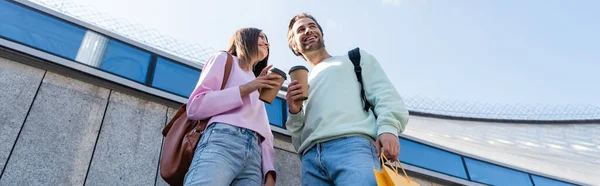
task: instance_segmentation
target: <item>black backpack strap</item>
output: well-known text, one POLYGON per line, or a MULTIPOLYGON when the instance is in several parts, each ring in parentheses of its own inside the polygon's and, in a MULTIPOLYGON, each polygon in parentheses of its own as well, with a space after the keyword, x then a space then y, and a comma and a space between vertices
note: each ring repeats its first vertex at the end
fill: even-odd
POLYGON ((362 78, 362 69, 360 65, 361 58, 360 54, 360 50, 358 47, 348 51, 348 55, 354 66, 354 71, 356 75, 358 81, 361 86, 361 98, 364 103, 364 109, 367 113, 369 108, 370 109, 371 109, 376 117, 375 111, 373 107, 369 102, 366 97, 363 83, 362 78))

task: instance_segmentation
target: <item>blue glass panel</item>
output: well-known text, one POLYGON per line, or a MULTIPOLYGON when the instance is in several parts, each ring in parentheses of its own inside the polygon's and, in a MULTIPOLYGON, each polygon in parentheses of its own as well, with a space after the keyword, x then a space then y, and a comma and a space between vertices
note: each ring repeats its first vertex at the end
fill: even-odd
POLYGON ((8 1, 0 1, 0 36, 47 52, 73 60, 75 59, 82 40, 85 34, 86 30, 59 20, 12 3, 8 1))
POLYGON ((528 174, 522 172, 507 168, 501 167, 496 165, 465 157, 465 161, 471 180, 487 184, 501 186, 531 186, 532 184, 528 174))
POLYGON ((284 126, 282 111, 283 103, 286 101, 284 101, 280 98, 275 98, 275 100, 271 103, 273 104, 264 103, 266 108, 269 122, 274 125, 283 128, 284 126))
POLYGON ((574 185, 570 184, 560 181, 543 177, 534 175, 531 175, 534 183, 537 186, 572 186, 574 185))
POLYGON ((141 83, 145 82, 149 64, 151 56, 150 54, 138 49, 114 40, 109 40, 105 53, 103 57, 101 66, 100 68, 109 72, 137 81, 141 83))
POLYGON ((200 71, 196 69, 185 66, 163 58, 157 58, 157 61, 154 75, 152 83, 152 86, 183 96, 187 98, 191 93, 194 89, 200 75, 200 71))
POLYGON ((406 139, 400 137, 400 142, 401 146, 400 155, 399 159, 403 162, 420 167, 453 176, 465 179, 468 179, 460 156, 440 149, 435 148, 406 139))

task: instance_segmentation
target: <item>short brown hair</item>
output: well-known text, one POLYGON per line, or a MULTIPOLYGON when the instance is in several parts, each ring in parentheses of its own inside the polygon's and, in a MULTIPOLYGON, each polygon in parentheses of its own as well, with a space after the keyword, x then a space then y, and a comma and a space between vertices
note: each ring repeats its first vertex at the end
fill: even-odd
POLYGON ((263 68, 267 67, 268 55, 262 61, 258 62, 255 66, 251 67, 250 65, 251 61, 258 57, 258 39, 262 30, 255 28, 249 27, 247 28, 242 28, 236 31, 232 36, 229 43, 227 51, 232 55, 237 57, 240 61, 240 66, 245 69, 252 69, 255 75, 258 76, 263 68))
POLYGON ((292 29, 294 24, 299 20, 303 18, 308 18, 313 20, 316 24, 320 31, 323 37, 324 34, 322 28, 315 18, 313 16, 306 13, 302 13, 293 17, 290 21, 288 27, 288 35, 287 33, 288 39, 288 45, 289 47, 296 56, 301 56, 301 53, 293 49, 293 39, 294 33, 292 29))

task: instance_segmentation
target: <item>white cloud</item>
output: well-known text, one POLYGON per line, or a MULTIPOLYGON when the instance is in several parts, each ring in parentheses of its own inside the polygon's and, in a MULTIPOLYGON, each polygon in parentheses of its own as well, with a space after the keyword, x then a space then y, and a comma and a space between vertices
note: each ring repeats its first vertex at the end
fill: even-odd
POLYGON ((339 25, 335 20, 331 19, 327 19, 325 23, 325 27, 327 28, 326 30, 336 29, 340 26, 339 25))
POLYGON ((400 5, 402 0, 382 0, 382 4, 385 5, 400 5))

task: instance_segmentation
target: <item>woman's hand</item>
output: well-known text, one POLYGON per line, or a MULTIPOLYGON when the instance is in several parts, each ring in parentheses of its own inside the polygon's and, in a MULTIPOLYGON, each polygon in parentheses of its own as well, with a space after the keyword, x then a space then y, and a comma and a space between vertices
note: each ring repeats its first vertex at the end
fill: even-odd
POLYGON ((265 179, 265 184, 263 185, 268 186, 275 186, 275 179, 272 172, 268 172, 265 179))
POLYGON ((279 85, 279 83, 275 80, 278 78, 278 74, 271 74, 267 75, 268 70, 273 66, 269 65, 262 70, 260 76, 255 79, 239 87, 240 91, 240 95, 243 96, 247 95, 257 90, 259 90, 263 88, 269 88, 267 89, 273 88, 279 85))

